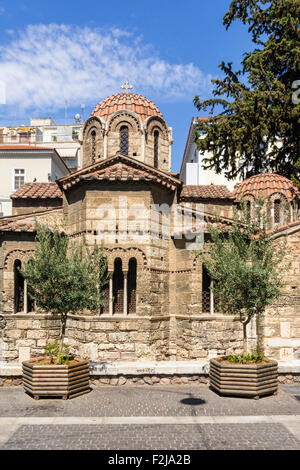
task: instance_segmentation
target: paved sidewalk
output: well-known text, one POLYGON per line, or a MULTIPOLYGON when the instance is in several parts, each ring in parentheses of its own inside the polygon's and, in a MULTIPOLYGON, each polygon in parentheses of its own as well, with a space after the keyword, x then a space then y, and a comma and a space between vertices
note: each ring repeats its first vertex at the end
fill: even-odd
POLYGON ((24 393, 21 387, 0 389, 0 449, 123 449, 148 450, 227 449, 300 449, 300 404, 297 387, 283 387, 277 395, 263 398, 259 400, 223 397, 217 395, 204 385, 190 386, 159 386, 103 387, 95 388, 91 393, 69 401, 50 399, 35 401, 24 393))

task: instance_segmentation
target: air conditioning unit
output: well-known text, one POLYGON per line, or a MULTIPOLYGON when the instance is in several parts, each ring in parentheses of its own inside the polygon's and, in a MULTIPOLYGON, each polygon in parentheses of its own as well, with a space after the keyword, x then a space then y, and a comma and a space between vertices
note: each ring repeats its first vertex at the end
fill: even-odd
POLYGON ((12 136, 16 136, 17 135, 17 131, 15 130, 10 130, 9 134, 12 136))

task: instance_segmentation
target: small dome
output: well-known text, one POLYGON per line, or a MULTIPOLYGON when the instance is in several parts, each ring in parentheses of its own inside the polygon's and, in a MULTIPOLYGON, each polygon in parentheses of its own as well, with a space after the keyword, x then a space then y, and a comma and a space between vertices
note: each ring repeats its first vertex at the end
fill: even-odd
POLYGON ((271 173, 263 173, 261 174, 255 175, 238 184, 234 189, 233 193, 236 199, 240 199, 247 194, 250 194, 257 198, 267 199, 270 196, 275 193, 280 193, 285 195, 288 200, 293 200, 297 194, 299 196, 300 192, 296 186, 292 182, 292 181, 285 177, 277 174, 271 173))
POLYGON ((131 93, 120 93, 112 95, 106 98, 98 104, 92 112, 91 116, 97 116, 101 117, 106 120, 115 112, 121 110, 129 110, 134 112, 138 114, 143 121, 151 116, 158 116, 162 118, 162 114, 158 109, 155 104, 143 96, 131 93))

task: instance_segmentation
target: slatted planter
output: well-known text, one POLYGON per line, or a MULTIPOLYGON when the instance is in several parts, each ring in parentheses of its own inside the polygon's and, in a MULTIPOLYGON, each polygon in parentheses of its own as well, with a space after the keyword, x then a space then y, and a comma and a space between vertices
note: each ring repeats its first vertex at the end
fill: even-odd
POLYGON ((40 362, 42 358, 37 358, 22 363, 23 377, 23 385, 25 390, 36 399, 44 396, 62 397, 63 399, 74 398, 90 391, 89 380, 89 362, 81 360, 73 359, 67 364, 63 365, 45 365, 40 362))
POLYGON ((278 363, 273 360, 269 360, 260 364, 244 364, 224 363, 225 357, 210 360, 210 370, 209 375, 211 388, 222 395, 233 396, 240 396, 256 398, 266 395, 276 393, 278 389, 278 363))

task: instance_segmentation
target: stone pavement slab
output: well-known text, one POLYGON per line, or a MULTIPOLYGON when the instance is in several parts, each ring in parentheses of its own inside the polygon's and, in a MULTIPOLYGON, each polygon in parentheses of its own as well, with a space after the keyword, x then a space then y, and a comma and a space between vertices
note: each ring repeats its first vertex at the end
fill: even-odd
POLYGON ((114 450, 127 450, 131 449, 138 450, 189 450, 300 450, 300 442, 281 424, 262 424, 237 424, 177 425, 107 425, 103 426, 95 425, 83 425, 21 426, 2 448, 4 450, 114 450))
POLYGON ((192 450, 219 449, 244 450, 248 449, 281 450, 300 449, 300 403, 295 397, 295 389, 279 390, 278 394, 257 400, 241 398, 220 397, 204 385, 188 385, 184 386, 164 386, 98 387, 88 394, 69 401, 57 399, 43 399, 36 401, 24 393, 22 387, 0 388, 0 449, 6 450, 25 449, 46 449, 131 450, 192 450))
POLYGON ((43 416, 143 416, 227 416, 270 415, 289 415, 300 414, 300 403, 293 395, 281 390, 275 395, 262 398, 258 400, 228 397, 220 397, 205 385, 165 386, 143 386, 121 387, 104 386, 95 388, 92 392, 72 400, 64 401, 60 399, 41 399, 37 402, 25 394, 22 387, 0 388, 0 417, 43 416))

